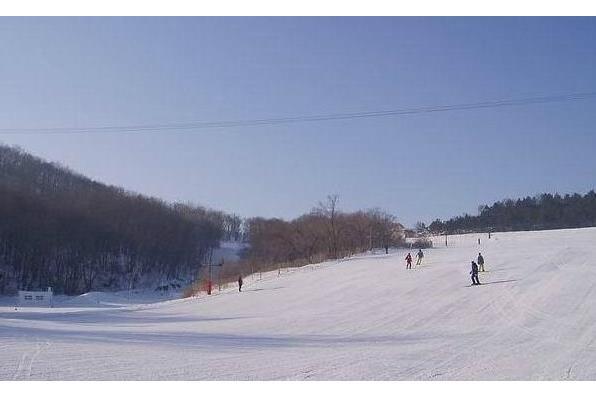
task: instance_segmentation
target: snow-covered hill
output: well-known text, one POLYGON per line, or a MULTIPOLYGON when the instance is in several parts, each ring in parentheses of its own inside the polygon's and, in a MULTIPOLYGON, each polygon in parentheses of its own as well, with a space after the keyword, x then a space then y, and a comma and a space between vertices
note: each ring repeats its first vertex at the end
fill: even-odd
POLYGON ((95 296, 61 308, 19 308, 18 312, 6 302, 0 309, 0 379, 330 379, 386 379, 390 380, 463 379, 470 380, 533 379, 596 379, 596 229, 533 232, 495 233, 489 241, 486 235, 450 236, 448 248, 444 246, 444 238, 436 238, 434 249, 428 250, 422 267, 406 271, 403 251, 305 267, 291 272, 266 274, 262 279, 248 277, 242 294, 230 288, 216 296, 147 303, 118 299, 111 305, 94 303, 95 296), (469 263, 482 251, 488 272, 479 275, 483 286, 469 287, 469 263))

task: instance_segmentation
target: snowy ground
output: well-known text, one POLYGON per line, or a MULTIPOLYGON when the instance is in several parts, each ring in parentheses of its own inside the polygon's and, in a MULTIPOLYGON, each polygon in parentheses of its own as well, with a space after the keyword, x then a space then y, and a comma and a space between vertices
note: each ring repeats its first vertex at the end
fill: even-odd
POLYGON ((596 379, 596 229, 494 234, 489 241, 484 234, 479 248, 476 235, 449 237, 449 247, 444 248, 444 238, 435 239, 435 249, 427 250, 423 267, 406 271, 402 251, 307 267, 288 273, 266 275, 262 280, 247 278, 244 293, 229 289, 216 296, 156 302, 107 294, 91 294, 53 308, 21 308, 17 311, 5 298, 0 309, 0 379, 120 380, 141 379, 210 379, 227 380, 262 379, 325 380, 497 380, 596 379), (469 287, 469 263, 480 251, 485 255, 487 272, 479 276, 484 286, 469 287))

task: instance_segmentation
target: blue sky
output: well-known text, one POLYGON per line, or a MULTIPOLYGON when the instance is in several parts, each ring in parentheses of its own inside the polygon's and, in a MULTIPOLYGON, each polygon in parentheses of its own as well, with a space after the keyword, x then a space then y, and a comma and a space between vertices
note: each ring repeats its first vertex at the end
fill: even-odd
MULTIPOLYGON (((74 127, 247 119, 381 110, 596 91, 596 20, 592 18, 43 18, 1 18, 0 23, 0 128, 74 127)), ((381 207, 397 215, 406 224, 450 217, 464 212, 475 213, 479 204, 542 192, 585 192, 595 187, 596 99, 526 106, 351 120, 210 130, 68 135, 0 135, 0 142, 19 146, 46 159, 59 162, 94 179, 171 201, 189 201, 246 216, 260 215, 290 218, 305 212, 331 192, 339 194, 342 209, 381 207)))

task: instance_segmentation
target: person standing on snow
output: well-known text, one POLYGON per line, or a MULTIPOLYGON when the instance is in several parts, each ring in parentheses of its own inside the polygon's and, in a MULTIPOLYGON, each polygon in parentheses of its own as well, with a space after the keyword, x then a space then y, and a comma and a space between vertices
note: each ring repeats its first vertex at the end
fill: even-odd
POLYGON ((483 272, 485 271, 484 266, 484 259, 480 252, 478 255, 477 261, 479 269, 479 271, 483 272))
POLYGON ((239 292, 241 292, 241 289, 243 284, 243 280, 241 275, 239 275, 238 280, 239 292))
POLYGON ((470 272, 472 281, 472 285, 481 285, 478 278, 478 265, 473 261, 471 262, 472 268, 472 269, 470 272))
POLYGON ((409 252, 405 258, 406 262, 406 269, 411 269, 412 263, 412 257, 410 253, 409 252))
POLYGON ((424 255, 421 249, 419 249, 419 250, 416 256, 417 256, 417 261, 416 266, 421 265, 422 260, 424 256, 424 255))

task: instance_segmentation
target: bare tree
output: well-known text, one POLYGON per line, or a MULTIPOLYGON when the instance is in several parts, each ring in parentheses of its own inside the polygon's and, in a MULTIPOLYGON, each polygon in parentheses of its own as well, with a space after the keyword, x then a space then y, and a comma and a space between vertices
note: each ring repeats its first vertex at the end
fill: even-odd
POLYGON ((326 202, 319 202, 318 207, 314 209, 314 213, 324 216, 327 220, 327 231, 328 249, 332 258, 338 258, 338 232, 337 221, 339 196, 336 194, 328 195, 326 202))

